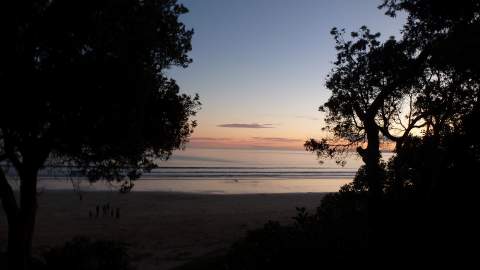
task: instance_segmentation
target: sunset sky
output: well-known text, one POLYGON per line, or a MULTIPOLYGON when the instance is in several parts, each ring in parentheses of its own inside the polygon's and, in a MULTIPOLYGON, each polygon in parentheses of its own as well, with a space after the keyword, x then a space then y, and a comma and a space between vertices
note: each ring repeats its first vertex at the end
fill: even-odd
POLYGON ((198 125, 188 147, 301 149, 305 139, 321 137, 322 114, 317 111, 318 106, 328 99, 329 93, 324 86, 326 76, 332 67, 332 62, 335 57, 334 42, 329 33, 332 27, 344 28, 348 31, 354 31, 363 25, 370 27, 373 32, 381 32, 384 39, 392 35, 399 36, 404 17, 393 19, 384 15, 383 11, 376 8, 382 1, 374 0, 363 1, 271 0, 248 0, 236 1, 214 0, 184 0, 180 1, 191 11, 181 18, 184 23, 195 31, 192 42, 193 49, 190 54, 194 62, 186 69, 175 69, 170 71, 171 76, 177 80, 183 92, 199 94, 203 105, 197 117, 198 125))

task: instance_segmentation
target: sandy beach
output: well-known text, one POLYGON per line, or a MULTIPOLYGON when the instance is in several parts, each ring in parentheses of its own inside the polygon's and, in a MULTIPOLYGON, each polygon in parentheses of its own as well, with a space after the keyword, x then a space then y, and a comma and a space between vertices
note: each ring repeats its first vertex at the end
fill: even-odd
MULTIPOLYGON (((120 194, 116 192, 84 192, 81 197, 72 191, 44 191, 39 196, 39 205, 34 242, 34 248, 37 252, 49 246, 62 244, 76 236, 86 236, 99 239, 124 241, 130 245, 129 252, 138 269, 169 269, 181 265, 205 254, 225 250, 236 240, 244 236, 246 231, 260 227, 269 220, 277 220, 283 223, 289 223, 295 214, 295 206, 304 206, 311 210, 318 206, 324 194, 320 193, 270 194, 221 195, 156 192, 134 192, 127 194, 120 194), (95 218, 95 207, 106 203, 110 204, 111 208, 120 208, 120 217, 103 216, 101 206, 99 218, 95 218), (88 214, 91 210, 93 217, 88 214)), ((6 221, 2 210, 0 217, 0 244, 4 249, 6 241, 6 221)))

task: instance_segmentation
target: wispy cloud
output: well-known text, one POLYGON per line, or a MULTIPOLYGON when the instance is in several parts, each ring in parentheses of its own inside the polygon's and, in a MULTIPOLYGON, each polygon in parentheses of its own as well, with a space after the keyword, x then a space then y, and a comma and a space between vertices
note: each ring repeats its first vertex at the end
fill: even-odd
POLYGON ((305 140, 289 138, 277 137, 253 137, 251 138, 258 141, 269 142, 274 142, 285 143, 298 142, 302 142, 305 140))
POLYGON ((232 139, 230 138, 214 137, 194 137, 190 138, 190 141, 217 141, 221 140, 222 141, 227 141, 232 139))
POLYGON ((252 123, 248 124, 234 123, 230 123, 226 124, 222 124, 216 126, 218 127, 231 128, 244 128, 257 129, 270 128, 274 128, 273 124, 266 124, 252 123))
POLYGON ((308 116, 302 115, 299 115, 295 116, 295 118, 304 119, 315 121, 320 120, 319 118, 315 117, 308 116))

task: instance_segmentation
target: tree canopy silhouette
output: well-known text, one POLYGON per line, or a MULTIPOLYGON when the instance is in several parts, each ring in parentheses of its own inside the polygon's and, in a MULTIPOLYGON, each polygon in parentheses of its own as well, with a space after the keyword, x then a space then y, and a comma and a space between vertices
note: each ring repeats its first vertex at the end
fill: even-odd
MULTIPOLYGON (((470 114, 478 104, 478 50, 474 49, 480 44, 478 37, 479 25, 479 4, 475 1, 463 1, 457 5, 438 1, 420 0, 408 0, 402 1, 386 0, 379 8, 386 8, 386 15, 395 16, 399 10, 408 12, 408 17, 401 40, 397 41, 393 37, 383 42, 378 41, 379 34, 372 34, 367 27, 362 27, 360 32, 352 32, 350 41, 345 39, 345 31, 334 28, 331 33, 336 41, 337 57, 332 72, 327 79, 326 87, 332 91, 332 96, 319 110, 326 112, 326 130, 333 134, 333 139, 311 140, 305 143, 306 149, 315 152, 320 156, 333 156, 357 146, 357 152, 366 162, 370 193, 380 193, 381 187, 375 172, 378 171, 379 157, 379 142, 384 139, 394 142, 397 148, 412 134, 412 130, 418 129, 425 134, 437 134, 458 130, 464 116, 470 114), (366 142, 366 148, 361 147, 366 142)), ((417 131, 416 136, 423 134, 417 131)))
MULTIPOLYGON (((385 9, 388 16, 395 16, 398 11, 406 11, 408 15, 400 40, 390 38, 383 42, 378 41, 379 34, 372 34, 366 26, 350 34, 350 39, 346 39, 344 30, 333 29, 332 34, 336 42, 337 59, 325 86, 333 93, 327 102, 319 108, 326 113, 327 130, 334 137, 307 141, 305 145, 307 150, 316 152, 319 157, 332 157, 350 150, 354 145, 365 163, 360 172, 369 196, 369 226, 371 231, 381 231, 378 220, 385 219, 386 211, 380 211, 379 207, 398 207, 401 202, 392 199, 404 191, 414 189, 425 200, 435 197, 438 203, 452 186, 460 188, 459 184, 452 184, 451 180, 463 176, 478 164, 478 140, 472 139, 476 133, 470 127, 472 119, 478 119, 480 87, 478 63, 480 59, 478 51, 480 24, 480 4, 476 1, 461 1, 457 3, 428 0, 387 0, 379 7, 385 9), (394 143, 397 156, 388 164, 387 173, 381 161, 379 143, 384 140, 394 143), (394 200, 390 204, 384 200, 394 200)), ((430 222, 433 227, 439 216, 432 214, 430 222)), ((431 207, 432 212, 439 210, 431 207)), ((414 219, 413 215, 407 219, 414 219)))
MULTIPOLYGON (((379 33, 372 34, 368 28, 364 26, 359 31, 350 33, 353 40, 344 40, 345 31, 334 28, 331 32, 336 42, 337 59, 334 63, 335 66, 327 80, 326 87, 332 91, 332 97, 319 109, 327 113, 325 121, 327 125, 325 129, 331 131, 336 139, 332 141, 323 140, 319 142, 312 140, 306 143, 307 149, 315 151, 320 155, 334 155, 347 150, 353 146, 358 146, 357 151, 367 165, 367 171, 370 175, 369 190, 377 196, 381 191, 380 179, 381 175, 380 160, 380 131, 389 129, 393 121, 397 120, 401 112, 403 97, 412 90, 406 84, 404 73, 411 59, 410 55, 395 39, 391 38, 384 43, 378 42, 379 33), (365 149, 361 146, 365 142, 369 142, 365 149)), ((417 121, 409 119, 408 128, 404 128, 406 134, 414 127, 417 121)))
POLYGON ((198 97, 181 94, 175 81, 166 75, 165 70, 173 66, 187 67, 192 61, 187 54, 191 49, 192 30, 187 29, 179 20, 179 16, 189 11, 174 0, 154 0, 150 1, 132 0, 42 1, 11 1, 2 8, 1 28, 3 37, 0 46, 0 84, 3 102, 0 108, 0 159, 2 166, 0 173, 0 197, 7 216, 9 228, 8 258, 11 269, 27 269, 30 255, 37 203, 36 199, 37 173, 46 164, 53 161, 65 165, 77 166, 91 180, 105 179, 110 180, 136 179, 143 172, 152 169, 158 159, 167 159, 174 150, 184 146, 197 123, 191 120, 200 106, 198 97), (5 165, 12 165, 19 177, 20 186, 18 203, 4 173, 5 165))

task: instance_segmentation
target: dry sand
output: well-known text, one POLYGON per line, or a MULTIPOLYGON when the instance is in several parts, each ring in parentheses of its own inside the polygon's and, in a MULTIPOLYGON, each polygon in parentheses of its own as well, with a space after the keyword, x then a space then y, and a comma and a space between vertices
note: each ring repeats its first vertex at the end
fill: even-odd
MULTIPOLYGON (((121 194, 114 192, 90 192, 82 194, 82 200, 75 192, 61 191, 48 191, 39 195, 39 207, 34 242, 34 246, 37 251, 49 246, 62 244, 76 236, 88 236, 96 239, 119 240, 130 244, 129 252, 133 259, 137 269, 169 269, 180 265, 205 254, 226 249, 235 241, 245 235, 246 231, 260 227, 269 220, 277 220, 285 224, 291 222, 294 215, 296 206, 304 206, 311 210, 318 206, 324 194, 318 193, 288 194, 211 195, 151 192, 134 192, 127 194, 121 194), (108 217, 90 218, 89 210, 95 215, 95 205, 109 203, 112 208, 120 208, 120 218, 108 217)), ((6 221, 2 211, 0 215, 0 245, 4 248, 6 241, 6 221)))

